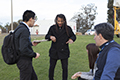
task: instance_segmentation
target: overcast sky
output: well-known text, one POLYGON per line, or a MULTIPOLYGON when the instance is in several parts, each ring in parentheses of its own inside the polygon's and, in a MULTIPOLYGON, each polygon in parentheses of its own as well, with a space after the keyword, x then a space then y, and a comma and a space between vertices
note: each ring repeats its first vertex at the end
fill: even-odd
MULTIPOLYGON (((57 14, 61 13, 65 15, 67 19, 68 20, 69 20, 73 17, 75 13, 79 12, 79 8, 80 9, 82 5, 86 5, 92 3, 94 3, 97 8, 98 15, 96 15, 95 25, 96 24, 103 22, 106 22, 107 20, 107 6, 108 0, 13 0, 13 21, 17 21, 16 22, 20 19, 22 19, 23 12, 26 10, 31 10, 35 12, 39 20, 54 20, 54 18, 55 18, 57 14)), ((11 0, 0 0, 0 24, 3 25, 4 25, 9 22, 10 24, 11 20, 11 0)))

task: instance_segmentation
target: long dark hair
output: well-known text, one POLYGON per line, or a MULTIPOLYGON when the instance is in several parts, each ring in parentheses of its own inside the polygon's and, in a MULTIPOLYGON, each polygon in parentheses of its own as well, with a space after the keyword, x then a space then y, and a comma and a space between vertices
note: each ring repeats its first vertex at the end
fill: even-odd
POLYGON ((62 14, 58 14, 55 19, 56 26, 56 30, 58 30, 58 26, 57 21, 58 17, 63 19, 65 21, 63 25, 63 28, 62 29, 66 28, 65 29, 68 36, 69 36, 67 25, 66 17, 62 14))
POLYGON ((89 63, 89 67, 90 69, 94 69, 94 64, 97 58, 97 54, 99 53, 99 49, 96 45, 95 43, 91 43, 87 45, 86 48, 88 51, 88 55, 89 63))

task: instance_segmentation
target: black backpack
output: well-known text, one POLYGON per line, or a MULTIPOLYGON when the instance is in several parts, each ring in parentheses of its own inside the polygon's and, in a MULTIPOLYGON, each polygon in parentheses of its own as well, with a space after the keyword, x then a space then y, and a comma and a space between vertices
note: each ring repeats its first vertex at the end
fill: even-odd
POLYGON ((17 62, 19 58, 19 56, 16 50, 15 45, 15 40, 14 42, 15 38, 14 35, 15 37, 15 32, 20 28, 18 27, 14 32, 10 32, 4 39, 3 41, 2 50, 1 48, 3 58, 5 62, 6 63, 10 65, 17 63, 17 62))

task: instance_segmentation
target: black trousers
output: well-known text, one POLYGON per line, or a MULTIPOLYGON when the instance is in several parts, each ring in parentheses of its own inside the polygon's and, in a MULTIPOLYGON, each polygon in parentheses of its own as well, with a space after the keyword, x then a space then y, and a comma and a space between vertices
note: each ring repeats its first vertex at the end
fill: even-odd
POLYGON ((37 77, 36 73, 35 72, 32 65, 32 62, 31 58, 21 57, 17 63, 17 66, 20 71, 20 80, 38 80, 37 77))
POLYGON ((78 77, 78 80, 87 80, 80 77, 78 77))
MULTIPOLYGON (((62 80, 67 80, 68 74, 68 58, 66 59, 61 59, 62 69, 62 80)), ((54 80, 54 70, 58 59, 56 59, 50 58, 50 62, 49 73, 49 80, 54 80)))

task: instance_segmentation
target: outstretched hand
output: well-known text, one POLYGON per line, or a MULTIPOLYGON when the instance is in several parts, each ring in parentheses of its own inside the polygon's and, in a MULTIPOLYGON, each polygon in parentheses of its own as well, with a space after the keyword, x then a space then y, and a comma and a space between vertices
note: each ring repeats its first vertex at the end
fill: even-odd
POLYGON ((35 46, 41 42, 34 42, 33 40, 32 45, 35 46))
POLYGON ((72 41, 74 40, 70 39, 66 42, 66 44, 70 43, 71 44, 74 42, 72 41))
POLYGON ((74 74, 71 78, 72 79, 76 79, 76 78, 81 76, 81 72, 78 72, 74 74))

